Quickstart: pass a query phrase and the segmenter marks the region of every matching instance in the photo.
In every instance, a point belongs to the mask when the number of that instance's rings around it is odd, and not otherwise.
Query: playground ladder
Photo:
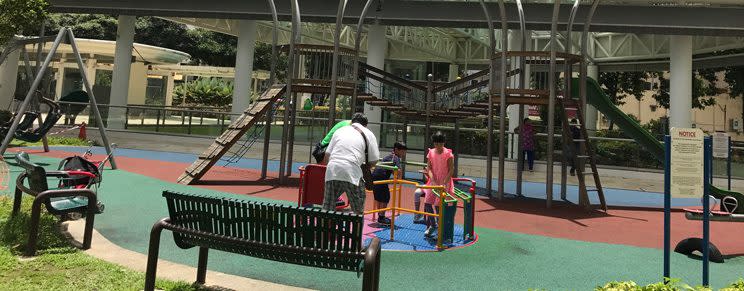
[[[255,101],[254,105],[245,110],[242,115],[232,121],[225,132],[217,138],[208,149],[198,156],[197,160],[190,166],[185,171],[177,180],[178,183],[188,185],[202,178],[206,172],[214,166],[217,161],[224,156],[233,145],[238,142],[243,135],[261,119],[261,117],[269,112],[272,105],[283,95],[286,90],[286,85],[282,84],[276,84],[267,90]]]
[[[569,146],[574,153],[573,157],[575,160],[575,172],[579,185],[579,205],[589,208],[590,204],[588,192],[597,192],[601,207],[606,213],[607,207],[596,164],[596,159],[593,148],[590,143],[588,134],[583,117],[583,113],[582,102],[574,102],[558,99],[563,111],[562,118],[562,122],[564,149]],[[566,111],[566,106],[568,102],[576,104],[577,111],[576,116],[579,122],[581,138],[575,140],[572,135],[568,118]],[[586,178],[587,175],[592,175],[594,180],[594,189],[587,189]],[[587,161],[590,166],[590,171],[585,173],[585,164]],[[575,143],[579,143],[579,148],[578,152],[574,151]]]

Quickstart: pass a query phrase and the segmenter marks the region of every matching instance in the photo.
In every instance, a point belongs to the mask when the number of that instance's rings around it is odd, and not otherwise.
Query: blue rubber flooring
[[[436,242],[436,234],[431,238],[424,237],[424,232],[427,227],[423,224],[417,224],[413,223],[414,216],[410,214],[401,214],[396,218],[395,223],[396,226],[394,234],[395,240],[390,240],[390,230],[388,226],[372,233],[381,240],[381,248],[385,250],[412,251],[437,251]],[[461,247],[473,241],[464,239],[464,230],[462,225],[454,224],[454,233],[452,241],[445,241],[444,246],[447,248]],[[366,245],[370,244],[371,238],[367,238],[364,243]]]

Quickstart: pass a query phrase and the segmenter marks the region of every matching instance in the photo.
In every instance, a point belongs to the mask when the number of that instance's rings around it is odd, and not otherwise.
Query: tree
[[[622,105],[626,103],[624,99],[629,96],[632,96],[640,101],[646,88],[646,79],[648,78],[649,74],[645,72],[601,72],[598,81],[602,88],[605,94],[607,94],[614,105]],[[609,129],[612,130],[614,126],[614,122],[610,120]]]
[[[2,0],[0,3],[0,45],[7,43],[14,35],[26,33],[41,26],[43,21],[47,16],[48,3],[44,0]]]
[[[727,68],[725,73],[724,80],[729,86],[728,91],[730,98],[735,98],[740,97],[744,99],[744,72],[744,66],[738,66],[736,67],[731,67]],[[744,121],[744,101],[743,99],[742,106],[742,118]]]
[[[721,92],[716,86],[717,77],[713,68],[693,72],[691,77],[692,85],[692,107],[698,109],[703,109],[708,106],[715,105],[716,103],[714,97],[704,98],[707,96],[713,96]],[[658,104],[664,108],[669,109],[670,103],[670,83],[669,79],[665,77],[663,72],[655,72],[650,75],[659,79],[659,85],[654,88],[657,91],[651,96],[656,100]]]

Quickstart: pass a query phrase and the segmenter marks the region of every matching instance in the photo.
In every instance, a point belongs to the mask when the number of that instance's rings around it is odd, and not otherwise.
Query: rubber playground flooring
[[[382,253],[381,286],[383,290],[397,288],[427,288],[449,290],[525,290],[530,288],[586,290],[612,280],[633,280],[642,284],[660,281],[662,266],[661,235],[661,212],[635,209],[611,209],[609,215],[594,212],[588,213],[569,205],[558,205],[552,209],[546,209],[542,200],[516,199],[499,202],[479,198],[476,208],[478,242],[471,246],[439,252],[404,252],[386,251]],[[296,197],[296,187],[275,187],[272,181],[255,181],[256,171],[237,169],[217,169],[206,178],[213,180],[226,173],[233,173],[217,185],[187,186],[172,183],[189,163],[166,162],[164,152],[159,160],[134,158],[120,154],[117,160],[120,170],[106,170],[99,194],[106,207],[105,213],[96,217],[96,229],[111,241],[125,248],[146,254],[150,228],[154,222],[168,214],[161,193],[164,189],[206,195],[235,197],[290,204]],[[232,274],[289,285],[324,290],[360,289],[361,281],[356,274],[297,266],[212,251],[210,255],[210,269]],[[744,255],[744,242],[740,235],[744,228],[734,224],[712,223],[712,239],[724,254]],[[744,257],[729,258],[724,264],[711,264],[711,281],[714,287],[722,287],[742,276]],[[678,254],[672,254],[672,276],[691,284],[699,284],[701,279],[701,261]],[[168,232],[163,232],[160,258],[194,266],[197,260],[196,249],[182,250],[177,248]],[[700,224],[684,220],[682,213],[673,213],[673,244],[685,237],[699,235]],[[33,154],[32,160],[55,168],[60,158],[71,153],[54,151],[43,156]],[[8,159],[12,179],[20,172]],[[241,182],[234,177],[246,179]]]

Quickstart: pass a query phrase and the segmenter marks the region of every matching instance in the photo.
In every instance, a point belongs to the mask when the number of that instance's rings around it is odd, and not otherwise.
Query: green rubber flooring
[[[524,290],[531,289],[566,290],[588,290],[612,280],[631,280],[644,284],[661,281],[663,250],[560,239],[506,232],[493,229],[476,228],[480,240],[472,246],[441,252],[382,252],[380,288],[386,290],[406,288],[446,290]],[[105,170],[103,186],[98,193],[106,206],[105,213],[96,217],[95,228],[108,239],[124,248],[146,254],[150,230],[153,223],[168,214],[161,192],[165,189],[206,195],[238,197],[234,194],[223,193],[166,182],[120,170]],[[257,259],[215,251],[210,251],[209,269],[236,275],[289,285],[324,290],[360,290],[362,280],[354,273],[311,268]],[[711,264],[711,282],[714,288],[720,288],[744,275],[744,257],[730,259],[724,264]],[[701,283],[701,261],[674,253],[672,259],[672,275],[692,285]],[[182,250],[176,247],[169,232],[163,231],[160,258],[179,263],[195,266],[197,261],[197,249]],[[32,161],[56,166],[59,160],[32,155]],[[20,170],[9,160],[12,182]],[[267,200],[253,197],[247,199]]]

